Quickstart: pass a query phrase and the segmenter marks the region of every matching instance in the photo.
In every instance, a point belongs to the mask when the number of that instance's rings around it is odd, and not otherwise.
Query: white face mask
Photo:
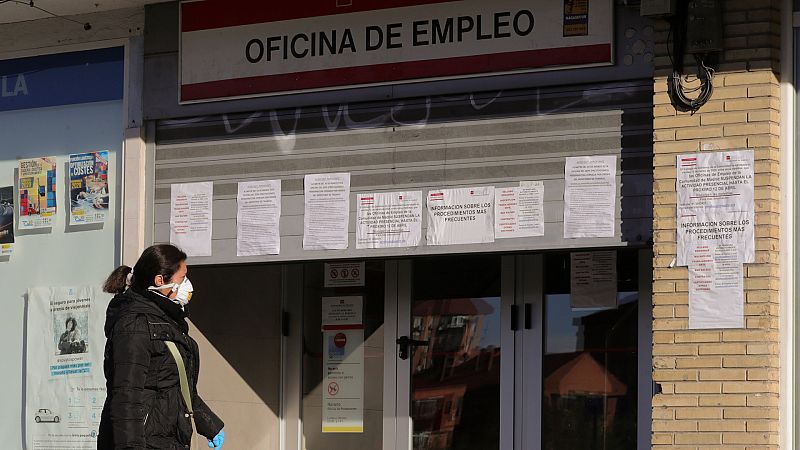
[[[162,295],[160,291],[164,289],[171,288],[171,292],[176,292],[176,296],[170,300],[182,306],[182,307],[188,304],[191,299],[193,292],[193,286],[187,276],[181,283],[171,283],[159,286],[150,286],[148,289],[156,292]]]

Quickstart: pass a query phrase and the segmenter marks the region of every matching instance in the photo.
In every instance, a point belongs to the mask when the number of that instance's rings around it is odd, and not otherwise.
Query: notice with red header
[[[489,243],[494,242],[494,204],[495,198],[493,186],[433,190],[428,193],[427,201],[428,217],[427,240],[428,245],[441,245],[483,243]]]
[[[409,191],[407,192],[373,193],[363,193],[357,195],[357,214],[356,247],[360,249],[365,248],[384,248],[413,247],[418,245],[421,239],[422,207],[422,191]]]
[[[322,425],[322,433],[362,433],[364,429],[364,337],[363,314],[363,296],[347,296],[345,297],[322,297],[322,320],[324,364]]]

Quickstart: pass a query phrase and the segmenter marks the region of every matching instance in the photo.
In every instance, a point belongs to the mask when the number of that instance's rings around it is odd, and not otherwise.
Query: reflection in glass
[[[577,449],[598,450],[615,450],[636,449],[637,364],[637,315],[638,297],[636,293],[619,293],[617,309],[571,309],[569,294],[546,295],[545,300],[545,337],[544,342],[542,419],[543,450]]]

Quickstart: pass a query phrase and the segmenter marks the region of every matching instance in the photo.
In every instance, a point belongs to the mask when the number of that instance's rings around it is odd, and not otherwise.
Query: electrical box
[[[722,51],[723,43],[722,8],[722,0],[691,0],[688,2],[687,21],[686,52],[693,54]]]
[[[676,12],[676,0],[641,0],[640,15],[646,17],[668,17],[674,15]]]

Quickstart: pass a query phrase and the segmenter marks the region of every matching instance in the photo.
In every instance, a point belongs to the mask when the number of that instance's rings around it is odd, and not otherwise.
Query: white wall
[[[42,234],[16,231],[14,253],[9,260],[0,260],[0,338],[3,368],[0,372],[0,433],[3,438],[3,448],[22,449],[24,440],[22,422],[24,394],[24,352],[25,294],[28,287],[100,284],[119,261],[119,202],[120,180],[117,163],[123,140],[123,101],[112,101],[88,104],[6,112],[0,112],[0,186],[15,185],[15,171],[18,159],[45,156],[57,156],[58,210],[54,226],[49,232]],[[90,226],[68,227],[68,206],[65,176],[68,154],[107,149],[110,157],[109,184],[113,190],[110,207],[112,212],[101,230]]]

